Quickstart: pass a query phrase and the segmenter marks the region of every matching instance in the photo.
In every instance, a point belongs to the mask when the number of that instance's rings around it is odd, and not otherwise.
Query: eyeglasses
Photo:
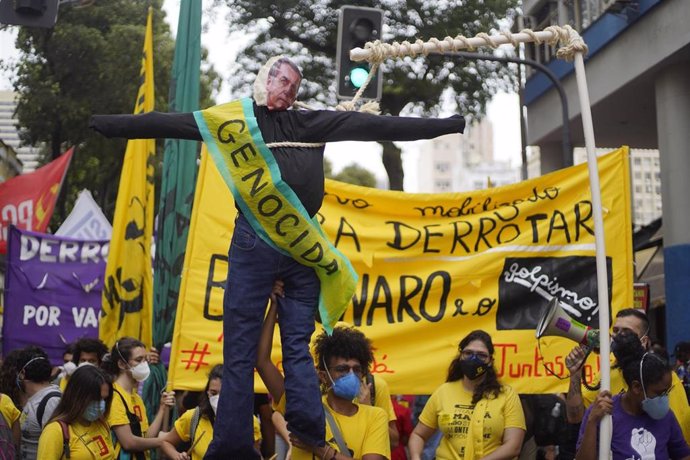
[[[344,364],[328,368],[335,373],[341,374],[345,374],[351,371],[359,377],[363,377],[363,371],[361,366],[357,365],[353,366],[349,366]]]
[[[463,350],[462,349],[461,354],[462,359],[466,359],[464,360],[475,358],[483,362],[488,362],[490,358],[490,355],[484,352],[478,352],[471,350]]]

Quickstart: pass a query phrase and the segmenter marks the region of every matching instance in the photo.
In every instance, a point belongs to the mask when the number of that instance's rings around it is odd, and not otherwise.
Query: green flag
[[[195,188],[199,142],[173,139],[166,139],[165,144],[159,207],[157,221],[156,249],[154,271],[153,344],[160,352],[164,343],[171,341],[177,306],[180,283]],[[201,47],[201,0],[187,0],[181,2],[169,98],[169,112],[191,112],[199,110]],[[155,416],[160,397],[159,392],[165,386],[166,372],[163,366],[152,366],[152,374],[144,388],[144,396],[150,412]]]

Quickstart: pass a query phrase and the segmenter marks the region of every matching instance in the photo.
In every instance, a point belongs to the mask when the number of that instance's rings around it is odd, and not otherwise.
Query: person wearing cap
[[[309,354],[309,340],[314,330],[317,305],[324,319],[324,309],[345,308],[356,286],[357,277],[348,261],[324,236],[314,218],[324,199],[323,143],[341,141],[403,141],[434,138],[442,135],[463,132],[465,123],[459,114],[445,119],[398,117],[325,110],[289,110],[295,102],[302,78],[301,70],[290,59],[280,56],[269,59],[255,79],[253,99],[243,99],[192,113],[148,113],[137,115],[93,115],[89,126],[107,137],[144,138],[170,138],[203,140],[224,180],[233,193],[238,211],[229,252],[229,267],[223,306],[224,359],[223,386],[226,390],[220,398],[213,440],[205,459],[241,458],[249,460],[261,458],[253,447],[252,419],[254,366],[265,306],[275,280],[283,279],[287,293],[281,313],[286,398],[287,404],[285,415],[291,432],[308,445],[324,447],[325,427],[317,376]],[[329,296],[338,297],[339,305],[323,300]],[[338,315],[329,315],[327,323],[336,323]]]
[[[566,415],[569,423],[580,423],[587,408],[598,398],[598,390],[588,390],[583,392],[581,385],[581,370],[586,355],[583,347],[578,345],[570,353],[566,358],[566,366],[570,372],[570,386],[566,396]],[[619,311],[616,315],[611,334],[612,340],[619,334],[630,332],[638,337],[643,348],[648,351],[651,346],[649,321],[646,314],[641,309],[627,308]],[[672,384],[669,394],[670,407],[680,424],[685,440],[690,443],[690,410],[683,386],[676,374],[672,372]],[[614,363],[610,375],[610,393],[616,395],[629,388],[618,365]],[[599,377],[595,376],[593,381],[598,381]],[[612,347],[616,346],[612,341]]]

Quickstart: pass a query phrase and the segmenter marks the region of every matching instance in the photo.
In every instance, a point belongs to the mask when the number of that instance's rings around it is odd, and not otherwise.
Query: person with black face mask
[[[493,364],[494,349],[490,335],[482,330],[475,330],[462,339],[459,345],[459,353],[450,365],[446,382],[433,393],[419,417],[419,421],[408,441],[408,446],[411,460],[420,460],[424,445],[437,429],[443,433],[443,437],[436,451],[436,460],[451,460],[489,458],[493,460],[511,459],[519,455],[525,432],[525,419],[519,396],[512,388],[499,382]]]
[[[690,459],[690,448],[683,437],[681,428],[669,405],[669,393],[672,387],[672,369],[664,358],[653,352],[646,352],[636,334],[632,332],[621,332],[614,339],[614,354],[628,388],[625,391],[612,397],[610,391],[601,391],[595,401],[585,413],[580,430],[576,460],[595,460],[598,455],[598,429],[600,420],[607,414],[612,414],[613,429],[611,444],[612,459]]]

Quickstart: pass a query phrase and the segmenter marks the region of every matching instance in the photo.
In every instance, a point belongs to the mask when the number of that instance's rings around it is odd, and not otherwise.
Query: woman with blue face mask
[[[357,329],[349,327],[335,327],[331,336],[323,332],[316,338],[313,350],[318,374],[323,392],[322,401],[326,417],[326,444],[322,447],[309,446],[289,433],[290,425],[283,436],[290,441],[289,457],[293,460],[342,460],[346,459],[381,460],[390,459],[390,446],[387,414],[382,408],[358,403],[358,397],[364,376],[368,371],[373,359],[369,340]],[[256,368],[273,399],[275,411],[284,415],[286,406],[286,398],[300,398],[299,394],[285,394],[284,379],[281,373],[271,359],[273,333],[280,301],[284,294],[282,282],[278,281],[274,286],[269,310],[265,319],[257,354]],[[343,442],[338,444],[333,428],[335,424]],[[285,344],[286,340],[281,331],[284,352],[291,350]],[[286,427],[275,426],[279,433]],[[284,453],[277,458],[286,458]]]
[[[96,366],[84,366],[73,373],[60,401],[56,408],[50,421],[44,428],[39,440],[37,458],[44,460],[68,459],[73,460],[110,460],[116,458],[110,435],[110,428],[105,421],[112,402],[113,388],[108,375]]]
[[[613,428],[611,446],[612,459],[619,459],[690,459],[690,448],[683,437],[682,431],[674,414],[669,409],[669,395],[672,385],[672,369],[664,358],[652,352],[646,352],[637,336],[632,333],[619,333],[615,338],[614,354],[627,386],[626,391],[612,397],[609,391],[601,391],[584,416],[580,430],[576,460],[596,459],[598,455],[598,442],[599,422],[607,413],[612,416]]]

